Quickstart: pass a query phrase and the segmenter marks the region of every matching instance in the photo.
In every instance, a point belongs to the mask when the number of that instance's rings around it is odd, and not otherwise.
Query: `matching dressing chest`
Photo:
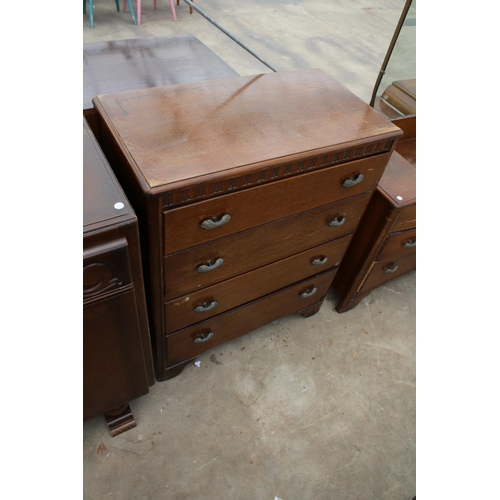
[[[205,350],[260,327],[287,314],[298,313],[306,317],[318,311],[334,279],[347,248],[402,133],[396,126],[319,69],[220,79],[100,95],[93,100],[102,147],[139,220],[146,288],[149,297],[153,358],[157,380],[165,380],[179,374],[184,366]]]
[[[356,231],[333,283],[334,288],[342,297],[335,308],[341,313],[353,308],[374,289],[416,268],[416,168],[396,151],[392,155],[367,209]]]

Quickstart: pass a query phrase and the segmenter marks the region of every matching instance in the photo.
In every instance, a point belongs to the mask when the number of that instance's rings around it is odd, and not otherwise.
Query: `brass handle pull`
[[[194,343],[201,343],[205,342],[209,340],[213,337],[214,333],[211,331],[207,333],[203,333],[198,337],[193,340]]]
[[[216,269],[222,265],[224,261],[222,258],[218,258],[214,263],[209,262],[205,264],[200,265],[197,269],[198,272],[208,272]]]
[[[364,178],[364,174],[360,173],[358,175],[350,177],[350,178],[344,180],[342,184],[343,187],[351,187],[355,185],[360,183]]]
[[[229,214],[226,214],[219,218],[214,217],[210,219],[204,220],[201,224],[201,228],[206,229],[213,229],[224,225],[229,222],[231,218]]]
[[[398,269],[398,265],[393,263],[394,264],[390,264],[384,268],[384,273],[387,274],[393,273]]]
[[[217,303],[216,301],[212,301],[211,303],[204,303],[196,307],[195,307],[194,311],[197,313],[201,313],[209,311],[216,307]]]
[[[344,216],[341,216],[339,215],[330,222],[327,224],[331,227],[337,227],[342,225],[345,223],[346,219]]]
[[[314,286],[311,287],[311,288],[307,290],[300,294],[300,298],[305,299],[310,297],[316,293],[317,292],[317,288]]]
[[[416,246],[416,239],[412,240],[409,240],[402,244],[402,247],[406,249],[408,248],[412,248]]]
[[[329,259],[325,256],[317,258],[316,258],[311,261],[311,264],[315,266],[324,265],[328,260]]]

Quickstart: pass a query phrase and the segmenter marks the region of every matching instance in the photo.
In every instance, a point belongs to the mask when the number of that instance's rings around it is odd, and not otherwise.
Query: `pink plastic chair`
[[[137,8],[136,6],[137,21],[137,25],[141,25],[141,0],[136,0]],[[170,4],[174,20],[175,21],[177,21],[174,3],[174,0],[170,0]],[[127,11],[127,0],[124,0],[123,7],[123,12]],[[157,7],[157,0],[154,0],[154,8],[156,11]]]

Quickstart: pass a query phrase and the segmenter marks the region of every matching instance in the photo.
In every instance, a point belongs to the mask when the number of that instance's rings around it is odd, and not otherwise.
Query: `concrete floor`
[[[200,355],[201,366],[188,365],[179,377],[153,385],[150,394],[130,403],[138,426],[112,439],[102,416],[83,423],[83,496],[85,500],[109,499],[152,500],[160,499],[311,500],[411,500],[416,494],[416,359],[416,272],[411,272],[376,290],[351,311],[340,315],[334,309],[336,297],[332,290],[319,313],[308,319],[292,315]],[[224,0],[200,0],[196,3],[219,23],[279,70],[316,67],[324,70],[368,103],[376,78],[404,4],[403,0],[336,0],[286,0],[243,2]],[[233,42],[183,2],[177,8],[177,22],[173,21],[168,1],[160,0],[157,12],[151,2],[143,2],[141,26],[133,26],[129,13],[117,13],[112,0],[95,3],[94,29],[89,28],[88,17],[83,17],[83,42],[186,33],[195,35],[242,76],[271,71]]]

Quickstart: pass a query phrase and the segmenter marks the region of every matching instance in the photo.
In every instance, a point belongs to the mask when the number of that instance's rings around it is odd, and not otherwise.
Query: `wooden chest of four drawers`
[[[282,316],[297,312],[306,317],[319,310],[345,251],[402,131],[320,70],[309,70],[216,80],[97,96],[94,100],[104,150],[139,218],[149,299],[154,361],[158,381],[177,375],[186,364],[208,348],[251,331]]]

